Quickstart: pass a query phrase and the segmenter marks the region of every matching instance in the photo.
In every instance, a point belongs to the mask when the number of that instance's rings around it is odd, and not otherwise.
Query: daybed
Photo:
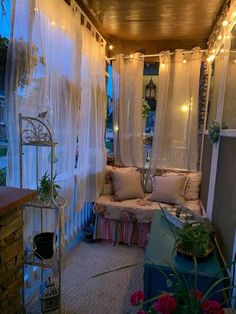
[[[114,243],[123,243],[133,245],[146,246],[148,239],[153,212],[160,209],[159,202],[161,206],[171,206],[178,202],[177,196],[180,190],[186,207],[201,215],[202,211],[200,203],[198,199],[201,176],[201,172],[185,172],[165,170],[158,170],[152,179],[153,183],[153,188],[149,185],[146,186],[146,191],[145,195],[142,188],[145,184],[145,173],[141,174],[138,169],[129,167],[123,168],[114,167],[110,166],[106,166],[103,193],[96,201],[94,205],[94,210],[96,217],[94,239],[110,240]],[[139,187],[138,180],[141,182]]]

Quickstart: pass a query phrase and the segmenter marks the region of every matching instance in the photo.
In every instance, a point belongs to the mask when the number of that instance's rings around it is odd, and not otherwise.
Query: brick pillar
[[[0,314],[16,314],[24,312],[21,302],[21,289],[23,286],[23,281],[22,270],[24,254],[23,243],[23,213],[22,206],[34,198],[37,194],[35,191],[11,188],[4,187],[0,187]]]
[[[22,313],[23,311],[21,304],[21,295],[20,290],[23,286],[23,279],[21,270],[23,263],[23,214],[22,209],[18,209],[14,211],[0,217],[0,314],[7,313]]]

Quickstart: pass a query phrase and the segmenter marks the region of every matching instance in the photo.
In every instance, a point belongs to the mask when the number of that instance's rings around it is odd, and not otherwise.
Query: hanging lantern
[[[146,84],[145,91],[145,100],[151,100],[155,99],[156,91],[156,86],[153,82],[152,77],[151,79],[147,85]]]

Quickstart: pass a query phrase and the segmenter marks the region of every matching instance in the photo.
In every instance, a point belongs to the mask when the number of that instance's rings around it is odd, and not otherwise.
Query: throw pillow
[[[201,180],[202,175],[201,172],[191,172],[187,173],[181,172],[174,172],[170,171],[162,174],[162,176],[178,176],[182,175],[183,176],[187,175],[187,179],[184,193],[184,197],[186,201],[190,201],[199,199],[199,195]]]
[[[133,199],[137,198],[140,199],[144,198],[144,194],[141,181],[141,175],[138,171],[122,172],[118,171],[114,171],[113,174],[113,179],[114,189],[115,199],[121,201],[129,199]]]
[[[185,176],[154,176],[153,179],[153,191],[150,196],[150,199],[154,201],[161,202],[169,204],[177,204],[183,201],[184,201],[184,196],[183,198],[185,184],[187,177]]]
[[[105,170],[105,174],[104,181],[103,190],[102,194],[106,195],[110,195],[114,194],[113,180],[112,176],[115,171],[124,172],[126,173],[132,171],[137,171],[137,168],[133,167],[118,167],[107,165],[106,164]]]
[[[196,200],[199,198],[199,194],[201,181],[202,176],[201,172],[197,172],[195,173],[189,173],[184,195],[185,199],[186,200],[188,201],[192,200]]]

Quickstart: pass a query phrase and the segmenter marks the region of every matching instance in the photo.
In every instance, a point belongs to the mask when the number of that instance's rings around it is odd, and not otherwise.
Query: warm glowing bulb
[[[236,59],[232,61],[235,63],[236,65]]]
[[[117,132],[119,129],[118,125],[115,125],[114,127],[114,131]]]
[[[217,39],[220,40],[222,39],[222,35],[218,35]]]
[[[63,29],[67,28],[63,25],[62,28]]]
[[[185,64],[187,63],[187,60],[185,59],[183,59],[182,63]]]
[[[52,20],[51,25],[54,26],[55,24],[54,20],[53,22]]]
[[[189,110],[189,106],[184,104],[184,105],[181,106],[181,111],[184,112],[188,112]]]
[[[236,17],[236,11],[234,11],[232,15],[234,17]]]
[[[212,62],[215,58],[215,56],[214,55],[210,55],[207,59],[208,62]]]
[[[222,24],[225,28],[227,26],[229,22],[226,20],[225,19],[222,23]]]
[[[34,11],[38,11],[38,7],[37,9],[35,6]]]
[[[109,50],[111,50],[115,47],[114,46],[110,44],[109,46]]]
[[[130,58],[132,59],[133,58],[133,54],[130,54]]]
[[[224,53],[225,50],[223,48],[219,51],[222,53]]]
[[[216,51],[215,47],[213,50],[212,48],[212,53],[213,55]]]

